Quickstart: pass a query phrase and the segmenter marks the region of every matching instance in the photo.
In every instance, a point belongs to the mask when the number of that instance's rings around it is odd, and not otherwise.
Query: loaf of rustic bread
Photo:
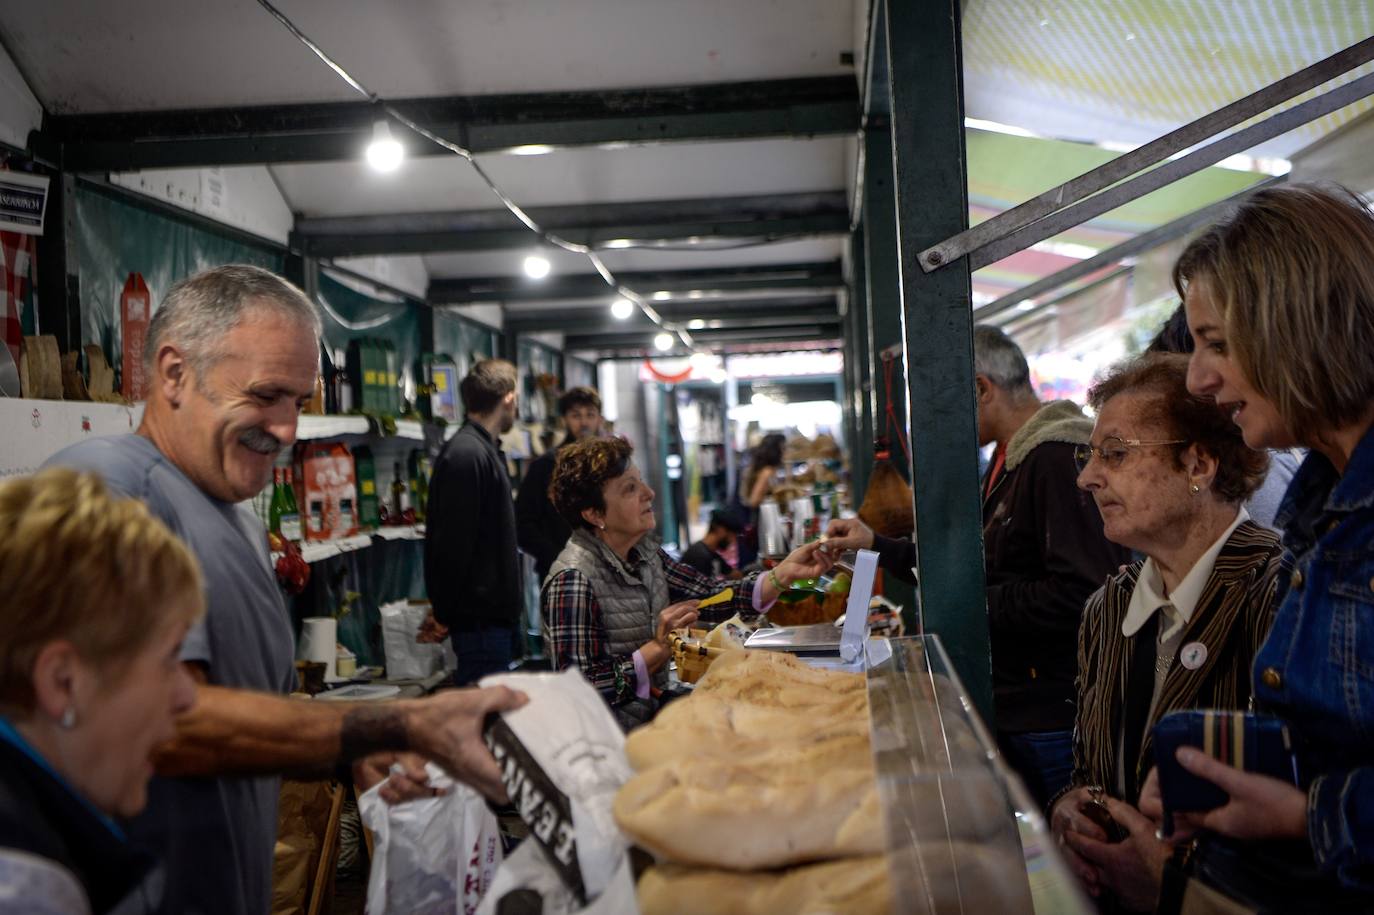
[[[785,704],[795,706],[808,704],[805,700],[822,701],[839,693],[865,691],[865,677],[861,674],[822,670],[811,666],[784,652],[746,650],[727,652],[716,659],[697,686],[697,692],[717,692],[736,698],[753,698],[743,693],[751,687],[760,687],[765,692],[773,693],[797,690],[800,696],[788,700]]]
[[[884,915],[893,910],[885,857],[878,855],[809,865],[782,871],[751,873],[661,865],[646,871],[637,885],[641,915],[779,915],[783,913],[802,915]]]
[[[829,694],[831,701],[802,711],[729,699],[717,693],[705,692],[666,706],[652,722],[629,733],[625,748],[631,764],[638,772],[658,764],[703,754],[731,760],[781,746],[801,746],[836,736],[867,736],[870,727],[866,695],[861,692]]]
[[[628,780],[616,797],[614,811],[618,825],[635,842],[664,860],[694,865],[743,870],[780,867],[817,860],[876,853],[884,848],[869,741],[863,736],[849,735],[798,745],[782,745],[732,760],[708,756],[688,757],[651,767]]]

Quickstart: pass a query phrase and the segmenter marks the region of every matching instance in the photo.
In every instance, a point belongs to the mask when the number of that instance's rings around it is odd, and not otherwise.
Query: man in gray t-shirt
[[[188,914],[261,915],[269,911],[279,775],[325,776],[344,764],[385,751],[411,750],[433,760],[495,800],[505,800],[498,768],[482,744],[481,725],[487,714],[522,705],[522,696],[504,688],[445,692],[432,698],[350,708],[283,698],[293,683],[293,633],[269,562],[265,529],[242,503],[268,484],[277,455],[295,441],[297,413],[314,391],[320,326],[313,306],[296,287],[257,267],[231,266],[205,271],[174,286],[149,325],[144,357],[151,391],[136,435],[88,441],[64,450],[47,462],[99,473],[119,493],[140,499],[187,544],[201,565],[206,589],[207,615],[185,640],[182,660],[199,684],[195,706],[178,719],[178,737],[153,752],[155,771],[146,809],[131,825],[131,835],[163,858],[168,876],[163,911]]]

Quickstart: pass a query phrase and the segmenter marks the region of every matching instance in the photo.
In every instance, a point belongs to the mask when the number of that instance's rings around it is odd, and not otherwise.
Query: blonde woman
[[[6,588],[0,611],[0,880],[7,891],[3,906],[18,905],[24,912],[157,912],[162,881],[155,860],[129,844],[115,818],[128,818],[144,809],[155,749],[175,736],[174,718],[193,704],[196,687],[179,660],[182,639],[204,612],[200,572],[188,550],[136,500],[112,498],[98,478],[62,468],[0,484],[0,579]]]
[[[1176,754],[1180,765],[1226,790],[1228,803],[1204,814],[1181,814],[1178,841],[1198,839],[1191,863],[1193,876],[1238,904],[1232,911],[1374,912],[1374,523],[1374,218],[1365,202],[1344,190],[1294,185],[1255,192],[1229,218],[1201,235],[1181,255],[1174,272],[1196,346],[1190,363],[1189,389],[1220,404],[1252,448],[1311,448],[1294,478],[1278,512],[1288,572],[1279,576],[1278,610],[1268,638],[1253,662],[1254,703],[1259,710],[1284,718],[1296,743],[1301,786],[1233,768],[1186,747]],[[1160,816],[1157,780],[1151,780],[1142,796],[1142,811]]]

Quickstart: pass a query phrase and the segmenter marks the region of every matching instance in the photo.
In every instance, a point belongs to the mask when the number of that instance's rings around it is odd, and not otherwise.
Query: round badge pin
[[[1205,662],[1209,653],[1206,646],[1200,642],[1194,642],[1184,645],[1179,654],[1180,661],[1184,667],[1190,670],[1198,670]]]

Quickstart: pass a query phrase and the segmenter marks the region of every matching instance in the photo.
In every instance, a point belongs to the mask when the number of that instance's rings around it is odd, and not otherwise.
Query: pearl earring
[[[64,710],[59,720],[59,726],[65,730],[71,730],[76,725],[76,715],[74,707],[69,705]]]
[[[599,525],[600,529],[600,530],[604,531],[606,529],[606,525],[603,523]]]
[[[1193,494],[1197,494],[1201,491],[1200,487],[1196,484],[1191,484],[1191,491]]]

